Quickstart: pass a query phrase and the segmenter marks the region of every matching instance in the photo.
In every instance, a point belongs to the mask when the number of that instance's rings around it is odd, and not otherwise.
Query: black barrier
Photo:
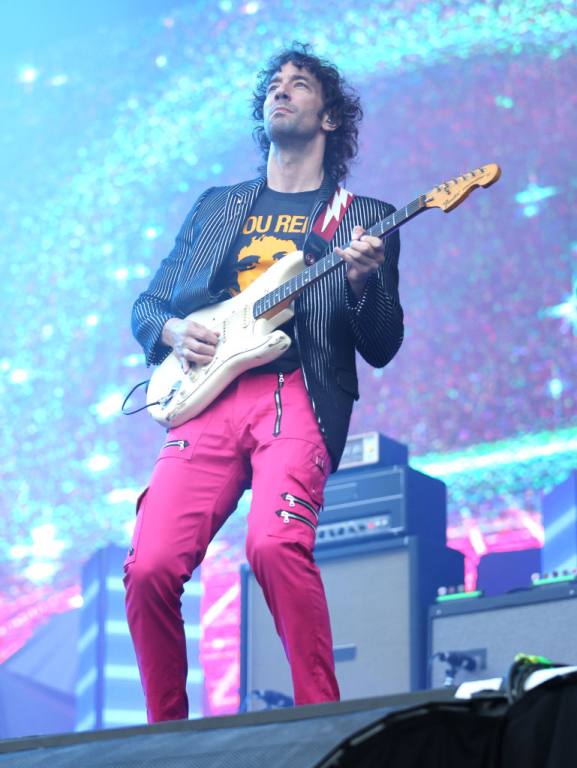
[[[315,764],[314,768],[572,768],[577,765],[577,740],[574,735],[577,716],[577,672],[551,680],[524,694],[512,705],[505,694],[487,694],[466,702],[434,703],[392,713],[362,729],[336,746],[324,759]]]
[[[316,764],[315,768],[493,768],[497,758],[502,722],[508,705],[505,697],[493,696],[469,702],[438,703],[394,713],[358,732],[335,748],[324,760]]]
[[[524,694],[508,711],[504,719],[499,755],[500,759],[495,768],[572,768],[577,765],[577,740],[575,731],[577,719],[577,672],[573,674],[556,678]]]

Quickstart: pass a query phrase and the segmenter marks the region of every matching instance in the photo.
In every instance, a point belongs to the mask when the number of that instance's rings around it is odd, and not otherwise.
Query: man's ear
[[[339,126],[338,122],[327,112],[323,117],[322,124],[322,128],[326,131],[330,132],[336,130]]]

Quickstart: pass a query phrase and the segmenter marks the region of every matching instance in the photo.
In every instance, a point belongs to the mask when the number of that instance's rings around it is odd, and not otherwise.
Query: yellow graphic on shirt
[[[257,278],[267,270],[274,262],[279,260],[284,256],[297,250],[297,245],[291,240],[278,238],[271,235],[261,235],[252,238],[251,242],[240,250],[238,256],[237,269],[238,285],[241,292]],[[233,289],[233,294],[238,292]]]

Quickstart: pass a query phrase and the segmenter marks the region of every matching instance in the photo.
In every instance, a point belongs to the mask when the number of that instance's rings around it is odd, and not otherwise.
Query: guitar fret
[[[301,272],[256,301],[253,306],[253,315],[255,319],[261,316],[324,275],[344,263],[340,257],[333,251],[322,259],[307,267]],[[384,237],[426,207],[425,196],[422,195],[401,209],[377,223],[367,230],[368,235],[380,237]],[[346,242],[342,247],[346,248],[351,244]]]

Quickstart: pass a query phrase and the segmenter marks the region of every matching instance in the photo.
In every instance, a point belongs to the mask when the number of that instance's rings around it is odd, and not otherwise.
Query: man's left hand
[[[364,229],[360,226],[354,226],[350,245],[346,249],[335,248],[335,252],[347,263],[347,278],[352,291],[356,298],[360,298],[371,274],[375,273],[384,261],[384,243],[379,237],[366,235]]]

